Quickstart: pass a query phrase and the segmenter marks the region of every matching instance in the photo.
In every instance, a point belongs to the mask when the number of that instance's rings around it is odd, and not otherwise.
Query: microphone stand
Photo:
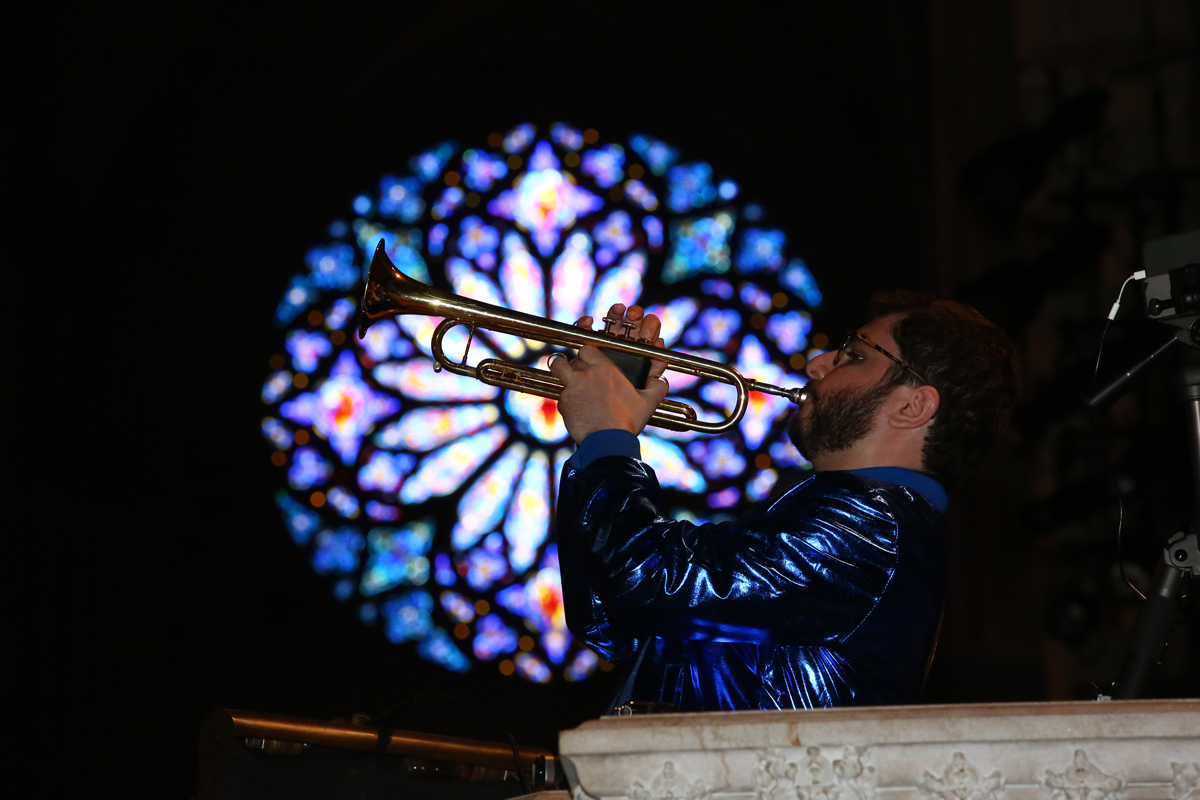
[[[1196,532],[1200,527],[1200,365],[1183,366],[1179,372],[1179,382],[1188,425],[1193,479],[1196,484],[1196,506],[1193,510],[1192,532],[1178,532],[1168,539],[1153,578],[1153,582],[1135,626],[1127,654],[1113,687],[1111,697],[1102,696],[1098,699],[1132,699],[1144,696],[1149,678],[1166,644],[1173,615],[1189,576],[1200,579],[1200,543]],[[1104,386],[1083,398],[1092,409],[1104,407],[1116,399],[1131,380],[1153,361],[1168,351],[1177,338],[1190,345],[1193,337],[1174,336],[1135,361],[1131,367]]]

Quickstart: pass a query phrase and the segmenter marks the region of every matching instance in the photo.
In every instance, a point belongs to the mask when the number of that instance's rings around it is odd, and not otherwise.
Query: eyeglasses
[[[857,339],[884,355],[892,361],[899,365],[916,377],[923,385],[928,383],[920,374],[902,360],[867,337],[857,330],[850,330],[833,360],[833,365],[838,366],[848,357],[854,358],[854,354],[847,354],[847,347]]]

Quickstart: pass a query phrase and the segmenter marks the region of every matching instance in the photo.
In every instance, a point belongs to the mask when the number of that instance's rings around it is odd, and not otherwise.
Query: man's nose
[[[827,352],[814,357],[808,361],[805,367],[805,374],[811,379],[820,380],[832,370],[835,353],[831,352]]]

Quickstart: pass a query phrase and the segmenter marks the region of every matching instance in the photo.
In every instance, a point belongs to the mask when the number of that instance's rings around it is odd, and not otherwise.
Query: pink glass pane
[[[593,317],[598,320],[605,316],[609,308],[617,302],[629,306],[636,302],[642,291],[642,279],[646,266],[646,257],[642,251],[635,251],[626,255],[618,266],[608,271],[601,279],[588,305]]]
[[[591,241],[584,233],[575,233],[568,240],[563,252],[555,262],[552,269],[552,319],[573,324],[583,313],[586,301],[591,293],[596,273],[596,268],[590,257]]]
[[[471,267],[470,263],[460,258],[452,257],[447,264],[447,274],[450,279],[456,294],[495,306],[504,307],[506,303],[498,288],[489,277]],[[523,340],[517,337],[503,334],[488,334],[511,358],[517,359],[524,355],[526,349]]]
[[[510,233],[505,236],[503,244],[505,256],[500,268],[500,281],[509,306],[514,309],[540,317],[545,317],[545,294],[542,268],[529,253],[519,235],[514,233]]]
[[[699,303],[691,298],[681,298],[664,305],[655,305],[646,308],[646,313],[657,315],[662,324],[661,335],[667,347],[671,347],[678,339],[686,325],[694,318],[699,308]]]
[[[501,519],[529,450],[524,444],[515,443],[465,492],[458,506],[458,520],[452,531],[451,542],[455,550],[463,550],[475,544],[483,534],[490,532]]]
[[[510,508],[504,527],[504,533],[509,545],[509,560],[516,575],[522,575],[535,561],[540,547],[548,535],[550,509],[548,463],[548,458],[545,452],[539,450],[534,452],[528,460],[518,488],[516,497]]]
[[[519,428],[535,437],[542,442],[555,443],[562,441],[567,437],[567,431],[561,416],[558,412],[556,401],[525,393],[507,392],[505,402],[506,407],[517,421]]]
[[[401,487],[399,498],[402,503],[412,504],[424,501],[430,497],[448,494],[457,488],[493,453],[502,445],[508,434],[506,426],[498,424],[483,431],[445,446],[422,461],[417,470]]]
[[[677,488],[692,492],[703,491],[707,485],[703,476],[690,465],[683,452],[678,446],[650,434],[644,434],[640,439],[642,459],[653,468],[662,487],[669,488]]]
[[[500,413],[496,405],[480,404],[451,407],[437,407],[417,409],[406,414],[398,421],[390,424],[375,436],[374,444],[389,449],[404,449],[416,452],[424,452],[436,448],[449,441],[475,432],[499,419]]]
[[[417,358],[403,363],[389,362],[375,367],[373,374],[379,383],[397,390],[414,399],[428,401],[446,401],[461,400],[468,401],[491,400],[499,395],[500,390],[468,377],[456,375],[443,370],[440,374],[434,371],[432,361]]]

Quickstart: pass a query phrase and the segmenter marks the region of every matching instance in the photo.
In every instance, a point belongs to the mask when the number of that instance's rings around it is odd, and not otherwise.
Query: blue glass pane
[[[420,179],[427,182],[431,181],[439,175],[457,149],[457,145],[452,140],[441,144],[413,158],[410,162],[410,167]]]
[[[452,620],[461,623],[468,623],[474,620],[476,613],[474,605],[465,597],[457,592],[445,591],[440,596],[440,604]]]
[[[624,192],[627,198],[636,205],[647,211],[654,211],[658,206],[658,198],[656,193],[640,180],[633,179],[626,182]],[[654,227],[659,228],[656,232],[658,243],[651,246],[659,246],[661,242],[661,224]],[[656,221],[658,218],[649,218]]]
[[[664,142],[645,135],[633,135],[630,140],[630,146],[636,153],[642,157],[653,174],[662,176],[678,157],[678,151]]]
[[[824,300],[815,280],[803,261],[799,259],[793,259],[780,277],[780,282],[798,296],[808,305],[813,308],[819,308]]]
[[[570,150],[577,150],[582,147],[584,143],[582,133],[578,130],[568,125],[561,123],[554,123],[551,128],[551,137],[554,142],[565,149]]]
[[[529,159],[529,169],[533,171],[558,170],[561,165],[551,146],[548,142],[540,141],[535,146],[534,150]]]
[[[506,152],[514,154],[522,152],[532,141],[536,130],[533,125],[526,123],[517,126],[510,131],[503,140],[503,148]]]
[[[762,469],[746,484],[746,494],[751,500],[758,501],[762,501],[766,499],[774,486],[778,479],[778,473],[772,469]]]
[[[435,526],[433,520],[428,518],[410,524],[400,529],[386,528],[374,528],[367,535],[370,555],[363,572],[360,588],[361,593],[365,596],[375,595],[402,584],[413,585],[424,585],[429,579],[429,562],[426,556],[431,544]]]
[[[382,610],[386,626],[386,634],[391,641],[397,643],[423,638],[429,634],[433,627],[431,615],[433,608],[433,599],[426,591],[415,590],[384,603]]]
[[[332,352],[332,345],[327,336],[321,333],[298,330],[290,333],[286,341],[286,349],[292,356],[292,366],[298,371],[311,374],[319,365],[321,359]]]
[[[275,312],[275,319],[277,324],[286,324],[290,322],[319,298],[320,293],[312,287],[306,277],[296,276],[291,279],[290,284]]]
[[[739,293],[740,298],[745,305],[759,312],[765,312],[771,309],[773,304],[771,293],[766,291],[756,284],[747,282],[742,284]]]
[[[262,425],[262,429],[264,436],[274,444],[277,449],[282,450],[289,450],[293,442],[293,438],[291,432],[280,422],[276,419],[268,417],[263,420]]]
[[[783,353],[790,355],[801,351],[808,345],[807,335],[812,329],[812,319],[807,313],[794,310],[786,313],[773,315],[767,319],[766,333],[776,344]]]
[[[701,465],[706,475],[710,478],[734,477],[745,471],[746,461],[730,440],[722,438],[710,438],[712,439],[694,441],[687,446],[686,452],[696,464]]]
[[[339,289],[344,290],[353,287],[359,278],[359,273],[354,264],[355,256],[354,248],[344,244],[335,244],[326,247],[314,248],[306,253],[305,260],[310,270],[310,281],[313,286],[322,289]]]
[[[459,252],[463,258],[476,259],[482,254],[494,252],[499,244],[499,235],[495,227],[485,224],[478,216],[473,215],[465,217],[460,226],[460,237],[458,243]]]
[[[547,665],[531,653],[520,653],[515,660],[516,671],[527,680],[537,683],[545,683],[550,680],[551,674]]]
[[[267,382],[264,384],[261,396],[264,403],[269,404],[273,404],[283,397],[290,389],[292,385],[292,374],[284,370],[279,370],[271,375]]]
[[[585,152],[582,158],[581,168],[584,173],[593,177],[599,186],[607,189],[620,181],[623,176],[622,168],[625,160],[624,149],[619,145],[611,144],[603,147]]]
[[[487,151],[469,150],[464,153],[462,160],[463,164],[464,180],[469,189],[479,192],[485,192],[490,190],[494,182],[506,176],[508,172],[508,168],[503,158],[485,153]]]
[[[473,649],[476,657],[482,660],[492,660],[499,654],[511,652],[517,648],[518,641],[516,632],[510,628],[495,614],[487,614],[480,619],[477,628],[478,632],[473,641]]]
[[[382,216],[401,220],[406,223],[413,223],[422,216],[426,207],[422,194],[422,183],[416,178],[398,179],[392,176],[385,176],[380,182],[380,197],[378,205],[378,213]]]
[[[341,527],[335,530],[322,530],[317,534],[313,553],[313,566],[315,571],[321,574],[332,572],[345,574],[356,570],[359,565],[359,555],[365,544],[363,537],[354,527]]]
[[[730,250],[728,240],[734,225],[733,215],[722,212],[709,217],[677,220],[671,222],[671,237],[672,247],[663,272],[663,280],[668,283],[676,282],[700,273],[723,273],[730,268]]]
[[[447,634],[441,628],[435,628],[422,639],[418,646],[418,653],[423,659],[437,663],[454,672],[465,673],[469,671],[471,666],[469,661],[459,650]]]
[[[275,499],[276,503],[283,515],[285,524],[294,542],[298,545],[307,545],[320,526],[320,517],[315,513],[309,510],[295,500],[285,491],[276,492]]]
[[[395,321],[390,319],[384,319],[373,324],[358,343],[375,361],[385,361],[391,358],[403,358],[412,354],[414,350],[412,343],[402,335]]]
[[[465,198],[464,192],[456,186],[452,186],[444,189],[441,195],[433,205],[431,212],[431,216],[435,219],[443,219],[452,215]]]
[[[349,321],[357,311],[357,306],[354,301],[345,297],[335,299],[325,317],[325,325],[328,330],[338,330],[344,327],[347,321]]]
[[[694,208],[699,208],[711,202],[716,196],[716,190],[712,183],[712,169],[709,164],[702,162],[674,167],[668,172],[668,184],[669,188],[668,205],[675,213],[685,213]]]
[[[762,230],[750,227],[743,234],[740,248],[737,258],[737,265],[740,271],[747,273],[763,271],[778,271],[783,264],[783,251],[786,241],[786,235],[781,230]]]
[[[316,449],[311,447],[300,447],[294,452],[291,466],[288,472],[288,483],[294,490],[303,491],[324,484],[332,472],[332,465],[322,457]]]
[[[735,309],[723,309],[710,307],[701,312],[694,325],[685,331],[682,341],[690,347],[700,347],[707,346],[718,349],[724,348],[731,338],[741,327],[741,316]]]
[[[358,499],[344,488],[339,486],[330,489],[327,498],[328,503],[342,518],[353,519],[361,513]]]

